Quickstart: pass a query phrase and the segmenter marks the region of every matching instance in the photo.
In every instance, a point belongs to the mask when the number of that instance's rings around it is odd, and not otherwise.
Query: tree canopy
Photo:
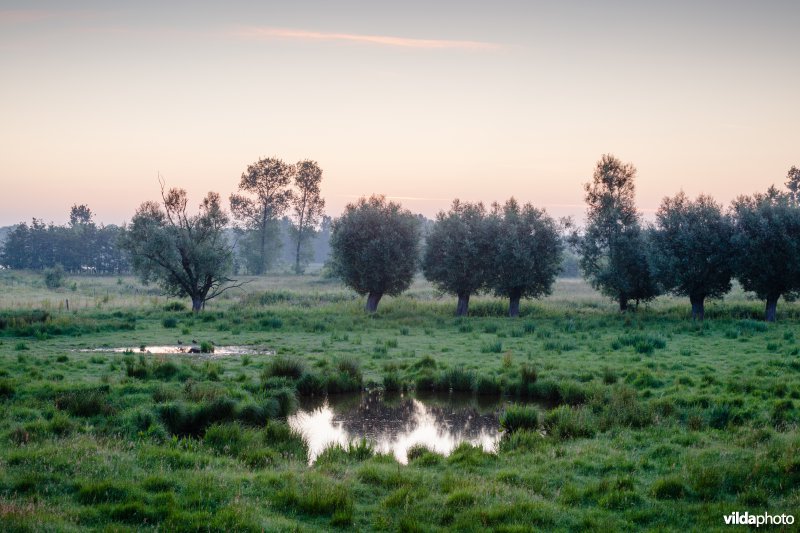
[[[625,164],[615,157],[607,154],[598,161],[591,181],[585,184],[587,211],[587,225],[583,234],[574,233],[571,239],[580,256],[579,264],[584,275],[595,289],[617,301],[621,311],[626,310],[630,301],[647,301],[658,296],[658,288],[651,274],[647,260],[646,243],[634,201],[636,169],[630,164]]]
[[[422,264],[424,276],[440,291],[456,295],[458,299],[456,316],[467,316],[470,296],[486,286],[492,261],[493,246],[489,223],[483,204],[463,203],[455,199],[449,212],[440,212],[427,238]]]
[[[367,312],[375,312],[383,294],[397,295],[406,290],[410,285],[417,267],[419,240],[419,221],[417,217],[394,202],[387,202],[383,195],[359,199],[356,203],[347,205],[343,214],[333,222],[331,238],[331,263],[333,272],[360,295],[368,295],[366,307]]]
[[[561,269],[563,254],[563,244],[555,221],[542,210],[537,209],[528,203],[521,207],[513,197],[502,206],[494,204],[492,213],[491,250],[492,263],[489,274],[489,284],[497,295],[509,298],[509,316],[518,316],[520,298],[536,298],[550,294],[555,280]]]
[[[734,264],[731,260],[731,242],[733,227],[729,217],[723,214],[722,207],[709,196],[703,195],[692,201],[681,191],[673,198],[664,198],[656,215],[656,222],[650,237],[650,262],[655,278],[665,290],[690,298],[693,318],[702,320],[704,316],[704,302],[706,298],[719,298],[730,290]]]
[[[246,194],[231,194],[230,199],[230,206],[233,217],[243,225],[245,229],[250,230],[250,237],[245,244],[251,252],[247,257],[251,273],[259,275],[265,272],[274,258],[279,245],[277,220],[288,210],[293,195],[290,188],[296,169],[294,165],[288,164],[277,158],[262,158],[247,167],[246,171],[241,175],[238,192]]]
[[[313,251],[309,254],[305,249],[313,236],[323,214],[325,202],[321,195],[320,186],[322,178],[322,171],[315,161],[305,160],[297,163],[294,178],[294,183],[297,189],[292,199],[293,219],[291,235],[295,242],[295,273],[301,273],[309,255],[313,256]]]
[[[144,202],[137,210],[130,224],[124,228],[119,243],[130,255],[133,269],[145,283],[156,282],[170,295],[191,297],[193,311],[197,312],[203,308],[205,303],[235,285],[228,276],[232,266],[232,250],[223,232],[229,218],[222,208],[219,193],[209,192],[200,205],[199,213],[191,216],[187,211],[188,200],[185,190],[174,188],[165,193],[162,185],[162,205],[155,202]]]
[[[800,210],[791,193],[783,193],[772,186],[766,193],[739,197],[733,202],[732,211],[734,226],[732,249],[735,256],[735,274],[745,290],[755,292],[758,297],[766,301],[765,317],[766,321],[776,321],[777,301],[781,296],[793,298],[800,289],[800,214]]]

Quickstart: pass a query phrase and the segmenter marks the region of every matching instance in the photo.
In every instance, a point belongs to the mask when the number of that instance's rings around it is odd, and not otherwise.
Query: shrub
[[[178,324],[178,320],[174,317],[167,317],[162,320],[162,326],[165,328],[169,329],[176,328]]]
[[[277,417],[280,410],[280,406],[277,401],[273,399],[265,400],[262,404],[250,403],[246,404],[240,407],[237,417],[243,424],[259,427],[266,425],[270,419]]]
[[[564,405],[558,407],[547,413],[544,422],[544,426],[548,433],[557,439],[588,438],[593,437],[596,432],[596,421],[590,410],[585,407],[572,407]]]
[[[339,371],[326,375],[326,388],[328,393],[334,394],[339,393],[356,392],[361,390],[362,386],[362,382],[359,375],[357,380],[349,373]]]
[[[273,503],[279,507],[293,509],[299,512],[312,515],[329,515],[338,525],[346,525],[351,523],[354,510],[354,499],[348,487],[343,483],[337,482],[315,473],[310,473],[302,477],[299,483],[291,478],[286,486],[274,492],[272,496]]]
[[[202,341],[200,345],[200,349],[201,353],[214,353],[215,349],[214,345],[212,342],[206,341]]]
[[[63,267],[59,264],[53,266],[55,267],[44,269],[44,280],[46,287],[52,290],[62,287],[64,283],[64,272]]]
[[[181,436],[202,436],[211,424],[234,421],[237,417],[236,409],[237,405],[235,401],[225,398],[219,398],[208,403],[202,404],[196,408],[192,409],[181,403],[175,403],[159,406],[158,410],[159,416],[170,433]]]
[[[558,384],[559,396],[559,401],[562,403],[573,406],[582,404],[586,402],[587,396],[586,390],[583,387],[576,383],[571,381],[564,381]]]
[[[412,366],[413,369],[437,369],[437,363],[431,356],[427,355],[421,358],[416,362]]]
[[[176,301],[167,303],[164,307],[164,310],[168,312],[182,312],[187,310],[186,304]]]
[[[492,341],[494,342],[484,343],[479,350],[483,353],[501,353],[503,349],[502,341]]]
[[[113,410],[108,397],[108,387],[104,386],[96,389],[89,389],[72,391],[58,396],[55,402],[56,408],[69,412],[72,416],[86,417],[90,417],[98,415],[109,415]]]
[[[540,423],[540,413],[536,407],[527,405],[509,405],[502,414],[499,421],[501,426],[505,431],[512,432],[522,429],[533,430],[538,428]]]
[[[270,392],[270,398],[277,402],[278,410],[278,416],[283,417],[287,416],[294,411],[297,405],[297,398],[293,389],[286,387]]]
[[[426,445],[418,443],[419,444],[415,444],[408,448],[407,453],[407,458],[409,462],[413,461],[419,458],[428,453],[435,453],[426,446]]]
[[[288,459],[295,459],[305,464],[307,460],[307,445],[302,435],[291,429],[285,422],[275,421],[270,421],[263,432],[263,441],[265,445],[278,452]]]
[[[385,391],[390,392],[397,392],[402,390],[403,386],[402,382],[397,372],[390,372],[383,377],[383,387]]]
[[[261,319],[259,323],[263,328],[268,329],[281,329],[283,325],[282,319],[275,317],[267,317]]]
[[[520,429],[513,432],[509,432],[503,435],[499,444],[499,450],[504,453],[508,453],[516,451],[529,452],[539,449],[546,442],[542,435],[537,431],[533,430]]]
[[[520,374],[520,381],[525,387],[536,382],[538,378],[538,373],[536,368],[532,364],[526,363],[520,364],[519,376]]]
[[[561,394],[559,385],[553,381],[543,380],[531,384],[521,392],[525,395],[530,398],[552,403],[558,403],[561,399]]]
[[[169,380],[176,375],[179,371],[179,367],[172,361],[166,361],[161,363],[154,366],[152,372],[154,377],[163,380]]]
[[[796,413],[794,408],[794,404],[792,400],[780,400],[775,403],[770,414],[772,425],[779,429],[784,429],[791,425],[792,423],[797,424],[799,418]]]
[[[0,382],[0,398],[6,399],[13,397],[16,391],[15,387],[11,381],[3,378]]]
[[[329,464],[340,464],[352,461],[360,462],[369,459],[375,455],[374,447],[370,441],[363,439],[352,441],[345,445],[338,443],[333,443],[327,446],[318,456],[315,463],[316,465]]]
[[[121,502],[126,500],[130,495],[130,489],[126,486],[115,482],[107,481],[102,481],[98,482],[86,482],[81,485],[76,495],[77,499],[82,503],[88,505],[99,503],[112,502]]]
[[[242,452],[246,444],[246,436],[240,424],[236,423],[228,423],[224,424],[213,424],[207,429],[203,440],[204,444],[220,454],[235,456]]]
[[[339,371],[348,375],[351,379],[360,383],[362,380],[362,374],[358,360],[354,358],[344,357],[336,360],[335,366]]]
[[[423,372],[416,377],[415,382],[415,389],[419,391],[434,391],[439,389],[439,381],[433,373],[429,372]]]
[[[492,377],[482,375],[477,381],[475,388],[476,394],[489,396],[490,395],[499,395],[501,392],[501,387],[497,380]]]
[[[687,488],[681,479],[675,476],[670,476],[657,479],[651,489],[653,496],[658,499],[679,499],[684,498],[687,493]]]
[[[294,357],[277,356],[272,359],[261,377],[287,377],[293,379],[300,379],[306,371],[306,366],[304,362],[298,358]]]
[[[126,369],[126,375],[129,377],[133,377],[139,379],[146,379],[149,375],[149,368],[147,364],[147,360],[143,356],[139,356],[138,364],[131,354],[126,354],[123,359]]]
[[[446,383],[450,390],[460,392],[471,392],[475,384],[476,377],[474,372],[465,370],[463,367],[459,366],[450,369],[444,372],[441,377],[441,382]]]
[[[305,372],[297,382],[296,387],[297,391],[300,395],[307,396],[321,395],[324,394],[326,385],[325,380],[320,377],[317,373],[311,372]]]

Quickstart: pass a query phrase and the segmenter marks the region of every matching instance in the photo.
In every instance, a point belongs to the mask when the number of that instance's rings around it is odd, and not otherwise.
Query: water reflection
[[[494,450],[500,438],[498,417],[503,405],[503,401],[478,399],[469,396],[447,395],[387,395],[377,392],[355,395],[340,395],[303,403],[297,413],[289,417],[288,422],[291,427],[303,434],[309,446],[309,462],[313,463],[326,446],[337,443],[344,445],[363,437],[372,442],[378,452],[391,453],[403,464],[407,463],[407,450],[415,444],[423,444],[434,451],[447,455],[459,444],[463,442],[479,445],[488,451]]]
[[[200,354],[211,357],[225,355],[270,355],[275,353],[272,349],[250,346],[214,346],[214,352],[203,353],[200,345],[195,344],[181,345],[151,346],[150,345],[135,347],[130,346],[113,348],[105,347],[90,349],[81,349],[80,352],[100,352],[165,355],[174,354]]]

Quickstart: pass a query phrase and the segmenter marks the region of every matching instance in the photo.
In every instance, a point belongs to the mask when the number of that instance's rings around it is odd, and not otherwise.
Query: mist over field
[[[717,531],[736,525],[793,530],[800,506],[800,104],[799,4],[792,2],[518,2],[263,2],[123,3],[8,0],[0,6],[0,407],[0,531]]]

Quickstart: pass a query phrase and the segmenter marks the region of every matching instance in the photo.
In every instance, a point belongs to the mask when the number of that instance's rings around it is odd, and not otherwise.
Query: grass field
[[[455,302],[419,280],[402,298],[385,298],[374,317],[362,313],[363,300],[336,283],[314,276],[261,278],[212,302],[196,317],[184,305],[128,278],[69,278],[64,290],[48,291],[39,275],[0,270],[0,527],[1,531],[111,529],[310,531],[327,529],[525,531],[534,529],[657,530],[727,529],[722,516],[733,511],[800,515],[800,305],[780,301],[777,324],[762,323],[763,304],[738,291],[707,306],[705,323],[691,323],[688,301],[666,297],[625,315],[578,280],[559,280],[552,297],[522,304],[520,319],[505,319],[506,302],[486,296],[472,300],[470,318],[454,319]],[[464,444],[447,457],[415,448],[407,467],[361,443],[329,449],[309,468],[305,443],[285,423],[299,396],[359,390],[365,388],[469,391],[485,395],[505,395],[521,403],[503,416],[506,433],[494,454]],[[87,353],[80,349],[180,342],[267,346],[278,354],[225,357]],[[527,399],[554,406],[547,410],[522,403]]]

